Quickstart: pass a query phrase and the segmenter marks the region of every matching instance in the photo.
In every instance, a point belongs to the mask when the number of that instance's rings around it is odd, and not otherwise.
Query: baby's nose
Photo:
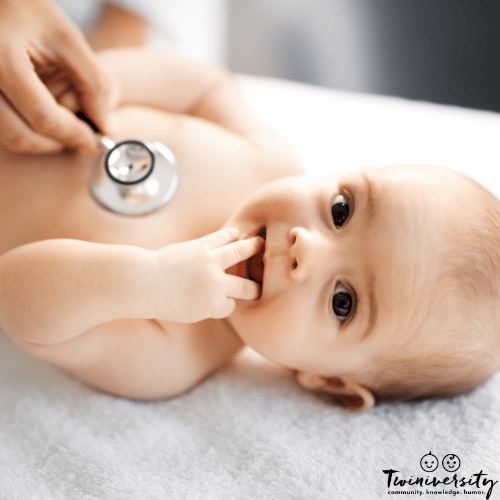
[[[296,281],[301,281],[307,279],[316,273],[324,272],[332,258],[332,250],[331,245],[325,236],[313,230],[297,227],[293,227],[289,233],[290,256],[289,273],[290,278]]]

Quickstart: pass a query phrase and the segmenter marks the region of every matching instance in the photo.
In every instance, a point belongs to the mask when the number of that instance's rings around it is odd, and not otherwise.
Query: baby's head
[[[455,394],[470,390],[489,378],[500,366],[500,263],[500,202],[477,183],[453,171],[431,166],[398,166],[378,169],[365,169],[337,176],[285,178],[264,186],[249,199],[227,224],[238,226],[243,235],[262,234],[267,238],[263,252],[239,267],[238,273],[262,282],[262,294],[258,300],[239,303],[230,320],[243,341],[268,358],[298,371],[298,382],[311,389],[331,394],[353,409],[366,409],[373,405],[376,399],[404,399]]]

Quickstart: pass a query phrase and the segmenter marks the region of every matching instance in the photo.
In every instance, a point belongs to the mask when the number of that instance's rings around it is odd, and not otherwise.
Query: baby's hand
[[[257,237],[237,241],[239,233],[237,229],[226,228],[196,240],[166,246],[156,252],[160,279],[160,293],[156,319],[187,323],[195,322],[208,318],[223,318],[231,314],[235,307],[235,299],[253,300],[257,298],[260,292],[258,284],[253,281],[224,273],[226,269],[256,254],[263,243],[263,238]]]

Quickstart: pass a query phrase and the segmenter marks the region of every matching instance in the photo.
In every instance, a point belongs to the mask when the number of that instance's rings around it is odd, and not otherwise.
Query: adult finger
[[[9,79],[1,78],[0,83],[1,90],[12,106],[33,131],[42,136],[54,139],[71,148],[76,148],[89,155],[95,154],[97,150],[97,140],[90,127],[77,118],[71,111],[58,104],[53,96],[26,60],[26,54],[17,61],[12,61],[11,57],[6,62],[2,71],[2,75],[10,75]]]
[[[69,91],[55,98],[59,104],[76,113],[79,111],[79,104],[78,99],[74,92]]]
[[[202,242],[209,246],[209,248],[214,249],[222,247],[236,240],[239,234],[238,229],[234,228],[223,228],[213,233],[206,235],[198,240]]]
[[[255,255],[261,248],[264,241],[263,237],[256,236],[247,239],[241,240],[228,244],[219,250],[220,257],[219,261],[223,269],[227,269],[232,266]]]
[[[67,76],[59,79],[45,81],[45,85],[53,96],[56,102],[76,113],[80,110],[80,104],[78,95],[71,82]]]
[[[0,143],[9,150],[18,153],[31,153],[42,154],[59,152],[63,149],[63,145],[57,141],[43,136],[36,133],[23,121],[0,92]]]
[[[101,131],[106,132],[108,128],[108,115],[113,105],[113,87],[110,74],[101,65],[83,36],[80,32],[72,33],[67,36],[64,44],[61,44],[58,48],[59,55],[66,65],[71,74],[81,99],[84,112],[97,126]]]
[[[251,280],[231,275],[227,275],[226,280],[226,296],[236,299],[249,300],[253,300],[259,297],[261,292],[261,288],[259,284]]]

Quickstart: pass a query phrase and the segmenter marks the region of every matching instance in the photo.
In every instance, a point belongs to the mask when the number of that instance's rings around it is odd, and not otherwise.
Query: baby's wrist
[[[166,319],[168,318],[160,318],[161,314],[162,306],[168,298],[166,296],[167,292],[165,272],[164,259],[161,259],[159,251],[153,251],[149,251],[149,263],[152,270],[150,291],[151,289],[151,297],[150,301],[151,305],[151,319]]]
[[[124,246],[124,252],[128,253],[128,257],[120,263],[124,267],[120,277],[125,278],[120,295],[120,317],[126,318],[155,319],[158,306],[159,286],[160,280],[158,275],[157,266],[156,252],[138,247],[130,247]]]
[[[188,302],[183,297],[181,285],[182,280],[181,276],[188,274],[182,270],[182,259],[178,258],[177,245],[170,245],[155,251],[151,251],[149,258],[154,270],[151,282],[151,301],[153,305],[153,319],[169,321],[177,321],[184,322],[178,317],[179,309]]]

